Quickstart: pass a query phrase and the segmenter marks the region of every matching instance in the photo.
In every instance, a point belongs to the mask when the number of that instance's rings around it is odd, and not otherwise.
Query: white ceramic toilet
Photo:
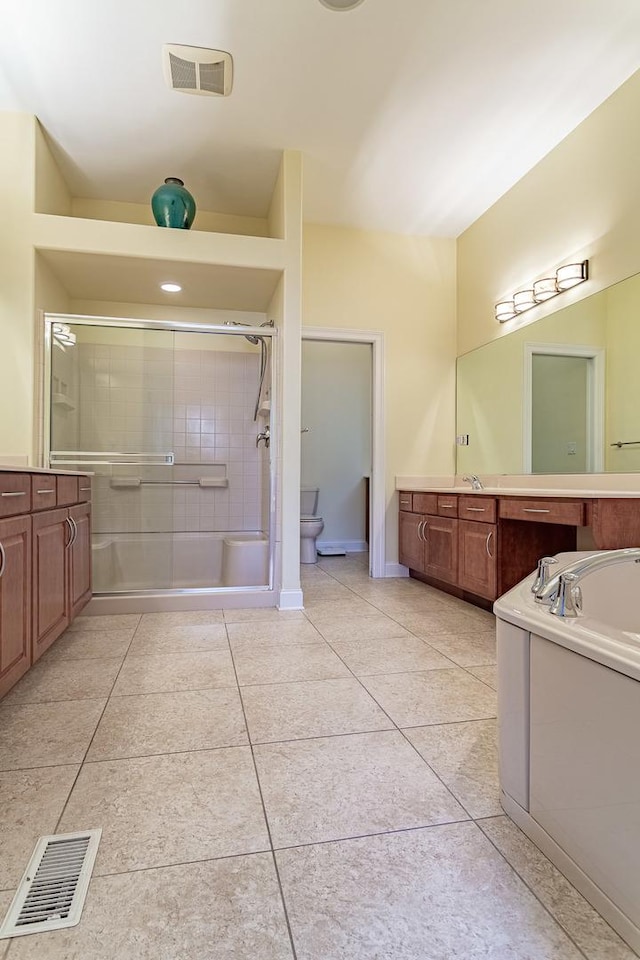
[[[303,487],[300,494],[300,563],[317,563],[316,540],[324,528],[323,518],[316,515],[318,506],[319,488]]]

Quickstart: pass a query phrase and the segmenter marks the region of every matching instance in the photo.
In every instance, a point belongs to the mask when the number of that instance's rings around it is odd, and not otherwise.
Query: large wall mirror
[[[457,434],[469,434],[469,444],[457,449],[457,473],[521,474],[526,473],[555,474],[640,471],[640,274],[577,302],[460,357],[457,364]]]

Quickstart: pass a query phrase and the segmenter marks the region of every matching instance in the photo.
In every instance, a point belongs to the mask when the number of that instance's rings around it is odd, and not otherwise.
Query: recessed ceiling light
[[[361,4],[364,0],[319,0],[323,5],[329,9],[336,11],[344,11],[352,9]]]
[[[179,292],[183,289],[179,284],[168,282],[160,284],[162,290],[166,292],[175,293]]]

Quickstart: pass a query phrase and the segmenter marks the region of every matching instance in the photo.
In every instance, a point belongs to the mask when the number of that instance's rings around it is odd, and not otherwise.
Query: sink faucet
[[[630,561],[640,563],[640,548],[625,548],[615,550],[603,551],[580,558],[567,566],[556,576],[546,578],[535,594],[535,601],[551,606],[550,612],[556,615],[566,617],[577,617],[581,611],[581,602],[579,582],[583,577],[599,569],[618,563]]]
[[[477,475],[472,474],[463,476],[463,482],[470,482],[473,490],[483,490],[483,485],[480,479]]]

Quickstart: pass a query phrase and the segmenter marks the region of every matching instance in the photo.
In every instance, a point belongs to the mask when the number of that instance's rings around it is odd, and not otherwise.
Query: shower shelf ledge
[[[71,411],[74,411],[76,408],[75,404],[71,402],[65,394],[58,393],[54,393],[52,397],[52,404],[57,407]]]

